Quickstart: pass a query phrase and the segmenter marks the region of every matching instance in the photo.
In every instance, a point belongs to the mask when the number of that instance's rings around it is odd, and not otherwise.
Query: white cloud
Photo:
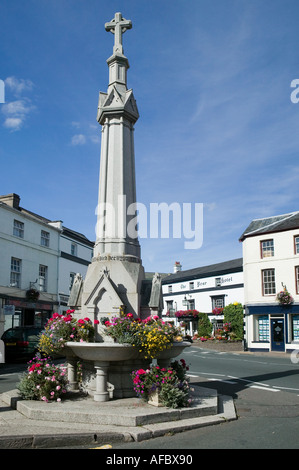
[[[86,142],[86,137],[82,134],[77,134],[73,136],[71,141],[72,145],[84,145]]]
[[[4,127],[6,127],[8,129],[15,131],[20,129],[22,125],[23,122],[21,118],[7,118],[4,122]]]
[[[11,77],[7,77],[5,80],[5,84],[8,88],[12,89],[10,90],[17,95],[19,95],[23,92],[26,91],[30,91],[33,89],[34,85],[32,81],[27,79],[17,79],[17,78],[13,76]]]
[[[6,103],[2,106],[2,112],[5,116],[4,127],[13,131],[20,130],[23,125],[28,114],[32,112],[36,108],[31,104],[31,100],[24,98],[19,100],[13,101]]]
[[[34,85],[32,81],[27,79],[18,79],[12,76],[8,77],[4,80],[6,88],[10,90],[13,95],[18,99],[6,103],[2,106],[1,110],[5,117],[3,125],[6,128],[12,131],[16,131],[21,129],[26,119],[30,113],[36,109],[29,98],[25,97],[20,97],[21,94],[27,92],[32,91]]]
[[[13,101],[3,105],[2,110],[2,112],[6,115],[24,115],[29,113],[33,108],[31,104],[30,100],[26,99],[27,100],[23,99],[24,100],[19,100]]]

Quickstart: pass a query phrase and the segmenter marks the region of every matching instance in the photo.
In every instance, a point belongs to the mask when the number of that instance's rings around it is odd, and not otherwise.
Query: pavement
[[[174,409],[150,405],[143,400],[136,398],[117,399],[102,403],[95,402],[92,397],[83,395],[79,392],[74,392],[61,402],[49,403],[37,401],[23,400],[18,396],[17,389],[0,394],[0,449],[44,449],[67,448],[79,446],[104,446],[119,442],[137,442],[172,433],[181,432],[204,426],[213,425],[237,419],[234,404],[232,398],[227,396],[219,396],[215,390],[202,387],[196,384],[191,384],[193,390],[193,401],[190,407],[186,408]]]
[[[174,409],[153,406],[137,398],[115,399],[102,403],[95,402],[92,397],[73,392],[60,403],[48,403],[37,401],[21,400],[17,390],[13,390],[0,394],[0,449],[45,449],[66,448],[84,446],[113,446],[117,442],[138,442],[160,436],[171,434],[205,426],[214,425],[237,419],[234,403],[231,397],[218,394],[216,390],[200,386],[192,382],[192,377],[190,385],[194,388],[192,405],[188,408]],[[285,353],[253,353],[238,351],[239,354],[254,355],[278,356],[285,357]],[[195,345],[205,349],[200,343]]]

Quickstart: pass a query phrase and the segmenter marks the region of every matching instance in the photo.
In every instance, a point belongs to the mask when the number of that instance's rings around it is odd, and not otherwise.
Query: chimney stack
[[[11,207],[15,209],[19,209],[20,197],[20,196],[14,193],[11,193],[11,194],[0,196],[0,202],[2,202]]]
[[[178,261],[176,261],[174,265],[174,273],[176,273],[182,270],[182,266],[180,262]]]

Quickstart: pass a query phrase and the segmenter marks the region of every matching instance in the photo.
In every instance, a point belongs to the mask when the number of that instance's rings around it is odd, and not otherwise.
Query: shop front
[[[299,305],[294,305],[286,307],[266,305],[268,306],[246,306],[245,311],[245,333],[247,345],[249,351],[262,351],[285,352],[290,353],[295,350],[299,350]]]
[[[38,301],[36,302],[29,302],[25,300],[17,299],[6,299],[3,306],[4,320],[4,331],[9,328],[13,328],[23,326],[30,326],[43,327],[51,316],[54,311],[55,303],[53,302]]]

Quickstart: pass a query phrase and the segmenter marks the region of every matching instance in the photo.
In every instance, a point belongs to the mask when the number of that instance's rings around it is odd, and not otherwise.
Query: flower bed
[[[147,401],[154,392],[158,392],[162,405],[168,407],[174,408],[190,406],[191,401],[190,394],[189,380],[186,375],[187,367],[183,358],[179,362],[177,361],[172,362],[170,367],[165,368],[161,368],[157,365],[145,370],[143,369],[136,370],[132,372],[132,377],[135,391],[137,396]]]

